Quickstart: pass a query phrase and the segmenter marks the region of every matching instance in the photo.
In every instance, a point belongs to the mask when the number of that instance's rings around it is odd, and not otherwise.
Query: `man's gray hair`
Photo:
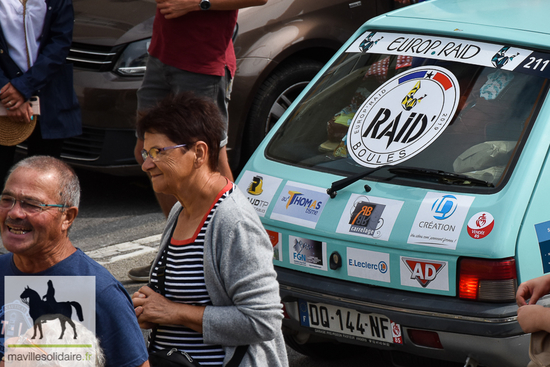
[[[17,163],[9,170],[6,181],[13,172],[18,168],[25,168],[32,169],[39,172],[46,173],[53,171],[58,179],[60,191],[60,199],[64,205],[78,207],[80,202],[80,192],[81,192],[79,180],[73,169],[67,164],[56,158],[48,156],[32,156],[22,160]]]

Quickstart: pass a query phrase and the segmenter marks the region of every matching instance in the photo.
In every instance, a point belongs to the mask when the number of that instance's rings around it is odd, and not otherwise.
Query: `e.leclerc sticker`
[[[490,213],[486,212],[479,212],[470,218],[467,227],[468,234],[475,239],[481,239],[485,237],[490,234],[494,226],[494,218]]]
[[[456,78],[449,70],[436,66],[425,66],[411,69],[394,77],[374,91],[356,113],[348,131],[347,148],[350,155],[354,161],[363,166],[373,168],[384,165],[394,165],[405,161],[421,152],[438,138],[449,124],[457,108],[460,94],[459,85]]]

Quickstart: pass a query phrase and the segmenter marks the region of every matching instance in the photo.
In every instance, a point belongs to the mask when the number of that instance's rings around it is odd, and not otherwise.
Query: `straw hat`
[[[6,116],[0,116],[0,145],[7,146],[13,146],[18,144],[24,141],[30,136],[34,129],[36,125],[36,116],[29,122],[31,123],[26,123],[15,121],[10,118]]]

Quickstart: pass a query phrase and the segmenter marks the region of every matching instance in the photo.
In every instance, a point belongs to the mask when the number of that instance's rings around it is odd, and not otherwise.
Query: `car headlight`
[[[150,38],[128,44],[124,51],[123,51],[115,65],[114,71],[124,76],[143,76],[145,72],[148,55],[147,51],[151,40]]]

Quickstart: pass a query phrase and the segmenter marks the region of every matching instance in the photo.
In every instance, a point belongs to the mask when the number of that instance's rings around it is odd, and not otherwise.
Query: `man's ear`
[[[62,229],[67,232],[72,225],[78,214],[78,208],[73,206],[74,207],[69,207],[64,210],[64,220],[63,218]]]

